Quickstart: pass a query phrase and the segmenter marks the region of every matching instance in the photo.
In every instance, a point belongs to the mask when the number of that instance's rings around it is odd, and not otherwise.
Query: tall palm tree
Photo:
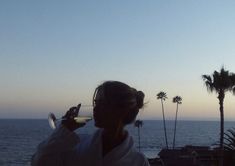
[[[163,101],[165,101],[167,98],[167,96],[165,92],[162,91],[160,92],[156,95],[158,100],[159,98],[161,101],[162,109],[163,119],[163,123],[165,136],[165,140],[167,149],[168,149],[168,142],[166,130],[165,116],[164,112],[164,108]]]
[[[172,101],[172,102],[177,104],[176,107],[175,123],[174,130],[173,145],[173,150],[175,147],[175,142],[176,128],[177,121],[178,111],[178,105],[181,104],[182,104],[182,98],[179,96],[175,96]]]
[[[138,128],[138,138],[139,148],[139,152],[140,150],[140,127],[142,127],[143,123],[143,121],[141,120],[136,120],[134,124],[134,126]]]
[[[225,67],[222,67],[220,71],[221,72],[215,71],[211,76],[209,75],[202,75],[202,78],[207,88],[208,92],[215,92],[218,94],[217,99],[218,97],[220,108],[219,106],[220,116],[220,149],[223,150],[224,148],[223,149],[224,136],[223,138],[224,132],[224,103],[225,93],[228,91],[232,91],[233,94],[235,94],[235,74],[228,71],[223,68]]]

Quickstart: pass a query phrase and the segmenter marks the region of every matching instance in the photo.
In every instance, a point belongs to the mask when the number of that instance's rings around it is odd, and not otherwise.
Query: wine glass
[[[74,119],[76,123],[80,123],[82,124],[86,123],[91,120],[92,120],[92,112],[93,106],[91,105],[81,105],[78,116],[76,117],[74,117]],[[66,120],[66,118],[61,118],[57,119],[54,113],[49,113],[48,115],[48,119],[49,125],[52,129],[56,129],[57,125],[57,123],[58,123],[63,120]]]

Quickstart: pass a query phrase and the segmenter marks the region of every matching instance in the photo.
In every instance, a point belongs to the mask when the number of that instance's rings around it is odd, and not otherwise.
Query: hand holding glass
[[[93,106],[91,105],[83,105],[79,104],[77,107],[79,110],[79,108],[82,109],[78,112],[82,112],[78,114],[78,116],[72,118],[74,119],[76,123],[84,124],[91,120],[92,120],[92,112]],[[49,113],[48,117],[48,121],[50,126],[52,129],[56,129],[57,125],[57,123],[63,120],[67,120],[67,118],[63,117],[59,119],[56,119],[56,117],[53,113]]]

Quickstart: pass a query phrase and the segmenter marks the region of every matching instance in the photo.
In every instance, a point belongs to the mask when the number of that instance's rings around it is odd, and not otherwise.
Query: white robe
[[[37,152],[33,155],[31,164],[34,166],[149,166],[148,161],[144,155],[136,150],[134,146],[133,138],[128,134],[126,139],[119,145],[112,150],[103,157],[102,154],[102,130],[100,129],[96,131],[93,135],[80,143],[78,135],[61,126],[55,130],[51,136],[46,140],[39,144]]]

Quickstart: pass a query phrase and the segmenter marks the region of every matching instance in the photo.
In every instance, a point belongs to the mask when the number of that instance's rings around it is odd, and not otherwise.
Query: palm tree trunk
[[[140,127],[138,127],[138,136],[139,148],[139,153],[140,151]]]
[[[220,129],[221,127],[220,131],[221,129],[220,136],[220,147],[222,151],[223,149],[223,145],[224,141],[223,137],[224,139],[224,117],[223,106],[220,107],[222,107],[220,111]]]
[[[219,98],[220,112],[220,147],[221,155],[220,166],[223,166],[223,161],[224,155],[223,150],[224,152],[224,145],[223,147],[224,143],[224,111],[223,104],[225,95],[223,91],[220,91],[219,93],[218,100]]]
[[[175,147],[175,142],[176,128],[177,121],[178,109],[178,102],[177,104],[176,112],[175,121],[174,131],[173,144],[173,150]]]
[[[165,135],[165,139],[167,150],[168,148],[168,142],[166,130],[165,116],[164,113],[164,108],[162,98],[161,100],[162,108],[163,119],[164,131]]]

